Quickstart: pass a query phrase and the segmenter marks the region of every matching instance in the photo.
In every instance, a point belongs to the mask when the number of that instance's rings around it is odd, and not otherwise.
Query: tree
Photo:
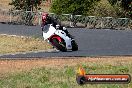
[[[111,5],[115,5],[119,0],[108,0]]]
[[[108,0],[112,6],[113,5],[114,5],[118,3],[119,2],[120,2],[120,6],[126,10],[132,9],[132,8],[128,7],[132,4],[132,1],[130,0]]]
[[[132,17],[132,1],[130,0],[107,0],[109,1],[111,5],[121,7],[124,11],[125,12],[124,15],[127,16]],[[118,4],[118,5],[117,6],[117,4]]]
[[[68,13],[81,15],[86,15],[88,10],[96,3],[94,2],[101,1],[99,0],[54,0],[51,7],[51,12],[58,14],[63,14],[61,13],[70,14]]]
[[[8,4],[13,5],[14,5],[14,9],[19,10],[29,11],[33,11],[34,6],[36,10],[37,8],[38,10],[38,6],[42,3],[42,0],[12,0],[12,2]]]
[[[22,11],[20,15],[22,22],[23,23],[27,25],[33,25],[33,21],[32,23],[33,19],[33,15],[32,12],[29,11],[34,11],[34,7],[37,11],[39,5],[42,3],[42,0],[12,0],[12,2],[8,4],[13,5],[14,5],[14,9],[17,10],[22,10],[23,12]]]

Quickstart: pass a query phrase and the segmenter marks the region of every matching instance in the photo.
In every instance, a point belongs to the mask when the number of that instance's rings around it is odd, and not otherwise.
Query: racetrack
[[[101,29],[103,30],[97,29],[92,29],[76,28],[68,28],[69,32],[74,36],[78,44],[79,48],[79,50],[74,52],[65,52],[55,51],[53,50],[49,52],[48,51],[42,52],[35,52],[22,54],[8,55],[1,55],[0,58],[15,58],[36,57],[64,57],[85,56],[119,56],[128,55],[132,55],[132,31],[130,30],[109,30]],[[23,36],[34,36],[42,38],[42,35],[41,30],[39,26],[32,26],[16,25],[0,24],[0,34],[20,35]]]

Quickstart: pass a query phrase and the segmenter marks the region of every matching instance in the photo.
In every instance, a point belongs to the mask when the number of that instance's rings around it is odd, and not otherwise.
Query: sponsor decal
[[[131,76],[128,74],[86,74],[85,70],[81,67],[80,67],[77,74],[76,79],[77,83],[81,85],[81,84],[92,83],[130,83],[131,79]]]

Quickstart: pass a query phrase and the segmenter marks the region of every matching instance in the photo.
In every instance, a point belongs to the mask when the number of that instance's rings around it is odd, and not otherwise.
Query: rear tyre
[[[67,50],[65,46],[65,43],[63,42],[64,41],[60,42],[56,39],[54,38],[52,41],[52,43],[56,48],[57,49],[63,52],[66,52]]]
[[[78,46],[76,42],[74,40],[71,42],[72,46],[72,51],[77,51],[78,50]]]

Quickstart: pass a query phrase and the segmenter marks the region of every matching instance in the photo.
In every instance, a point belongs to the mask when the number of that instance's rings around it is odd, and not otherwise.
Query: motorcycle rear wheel
[[[52,41],[52,43],[56,48],[57,49],[63,52],[66,52],[67,50],[65,46],[65,43],[63,42],[64,41],[60,42],[56,39],[54,38]]]
[[[78,46],[76,42],[74,40],[71,42],[72,46],[72,51],[77,51],[78,50]]]

